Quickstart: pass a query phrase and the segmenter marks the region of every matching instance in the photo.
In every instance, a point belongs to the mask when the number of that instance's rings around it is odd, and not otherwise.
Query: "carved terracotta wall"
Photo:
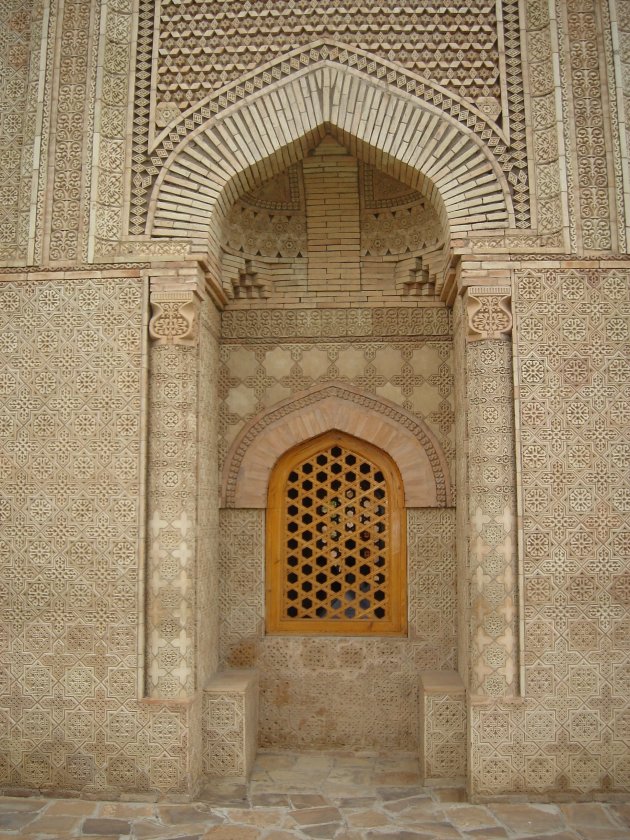
[[[0,373],[0,458],[2,481],[0,672],[0,787],[43,788],[95,792],[134,790],[184,792],[188,789],[188,706],[144,703],[142,682],[144,593],[143,488],[144,286],[135,270],[85,278],[60,274],[51,279],[38,276],[0,284],[0,333],[2,337],[2,369]]]
[[[421,667],[459,667],[473,688],[469,787],[474,796],[521,793],[601,795],[630,789],[628,538],[628,309],[630,0],[501,0],[436,11],[434,3],[367,3],[360,22],[346,3],[329,10],[304,0],[276,5],[196,1],[156,4],[151,0],[2,0],[0,10],[0,564],[0,786],[105,793],[190,793],[201,771],[202,686],[219,661],[218,599],[221,604],[221,662],[264,664],[262,741],[293,746],[322,744],[325,724],[333,742],[407,746],[417,736],[413,674]],[[458,473],[458,567],[460,632],[455,643],[452,510],[409,511],[413,637],[405,642],[264,639],[261,634],[262,519],[256,511],[218,511],[218,474],[230,445],[253,417],[300,391],[338,381],[422,417]],[[308,259],[295,253],[306,239],[306,219],[289,222],[300,161],[329,132],[355,157],[363,199],[361,253],[364,299],[339,298],[339,309],[317,309],[323,299],[285,303],[305,289]],[[380,306],[370,294],[420,292],[426,265],[391,266],[388,259],[425,246],[439,227],[453,258],[426,300]],[[219,248],[241,252],[253,199],[272,216],[254,226],[255,255],[229,266]],[[338,709],[356,699],[355,679],[367,685],[358,734],[348,713],[334,719],[312,697],[332,695]],[[204,263],[193,268],[214,282],[189,288],[185,270],[147,260],[185,261],[192,250]],[[209,33],[194,67],[186,53],[201,28]],[[238,294],[218,324],[222,281]],[[274,234],[281,256],[270,280],[265,263]],[[510,290],[514,308],[512,383],[509,339]],[[144,277],[174,280],[154,287],[151,309]],[[455,307],[455,364],[452,360],[449,305]],[[423,558],[439,556],[439,581]],[[239,224],[228,214],[231,207],[246,208]],[[414,199],[400,208],[401,184]]]
[[[515,294],[520,437],[519,447],[522,481],[522,517],[525,697],[512,703],[483,703],[473,706],[473,787],[479,794],[495,794],[501,791],[567,791],[575,794],[627,790],[630,780],[628,711],[630,628],[628,517],[629,454],[627,385],[629,373],[627,348],[630,307],[628,270],[583,269],[524,269],[516,274]]]

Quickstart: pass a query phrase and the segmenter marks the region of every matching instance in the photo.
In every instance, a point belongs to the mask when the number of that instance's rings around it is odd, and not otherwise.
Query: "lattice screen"
[[[384,451],[337,431],[324,434],[289,451],[276,465],[270,483],[267,546],[267,628],[269,632],[390,635],[403,633],[406,628],[406,584],[404,547],[402,486],[398,471]]]

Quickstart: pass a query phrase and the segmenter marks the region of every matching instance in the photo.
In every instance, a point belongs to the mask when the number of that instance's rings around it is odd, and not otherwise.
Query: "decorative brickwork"
[[[222,223],[221,242],[223,251],[221,269],[223,284],[231,300],[230,307],[259,308],[265,300],[270,307],[277,306],[368,302],[374,306],[410,300],[415,297],[434,298],[436,285],[441,282],[445,263],[445,230],[438,214],[427,198],[371,166],[357,162],[328,134],[305,162],[293,166],[235,202]]]
[[[259,739],[262,746],[290,747],[357,746],[408,749],[419,742],[418,672],[423,669],[454,669],[456,662],[455,643],[457,624],[454,541],[454,511],[450,509],[408,510],[409,639],[331,637],[313,639],[264,635],[264,511],[244,510],[222,510],[220,567],[221,665],[227,668],[257,667],[261,678]]]
[[[239,44],[245,17],[236,5],[187,3],[186,13],[164,9],[157,21],[150,3],[140,3],[140,34],[137,61],[139,73],[152,72],[157,94],[153,112],[159,130],[144,118],[136,120],[134,186],[141,187],[144,177],[157,174],[163,156],[160,146],[165,136],[170,147],[206,119],[251,92],[285,78],[320,60],[351,66],[377,79],[383,79],[448,113],[453,113],[464,126],[476,123],[490,149],[497,143],[489,138],[498,122],[504,129],[496,132],[503,167],[511,171],[510,183],[515,195],[519,226],[528,227],[529,219],[524,145],[525,133],[521,75],[518,4],[512,0],[503,0],[500,17],[484,3],[469,8],[466,13],[425,8],[375,7],[363,11],[360,35],[355,16],[340,8],[335,15],[309,7],[249,9],[247,38],[253,59],[246,60],[241,50],[237,59],[229,40],[232,33]],[[187,37],[204,33],[201,55],[212,54],[212,70],[199,55],[193,63],[187,53]],[[435,18],[438,30],[450,32],[447,51],[440,49],[439,63],[432,55],[438,41],[424,34],[432,31],[428,21]],[[136,115],[149,114],[150,90],[143,84],[136,91]],[[500,62],[497,49],[503,38],[507,46],[507,62]],[[315,27],[311,15],[319,16]],[[404,30],[404,43],[398,43]],[[138,225],[133,232],[144,232]]]
[[[258,344],[269,343],[269,338],[286,339],[290,338],[308,339],[312,342],[325,343],[335,336],[352,341],[369,337],[371,341],[381,342],[386,339],[416,336],[447,338],[451,333],[451,314],[449,308],[442,306],[404,308],[396,307],[380,309],[366,309],[358,307],[351,309],[314,309],[298,311],[277,310],[237,312],[227,310],[222,317],[222,338],[241,342],[245,340]]]
[[[236,503],[233,494],[245,450],[255,436],[249,427],[242,452],[235,441],[257,414],[266,414],[266,421],[258,432],[297,409],[312,405],[324,395],[315,393],[309,398],[305,392],[325,386],[337,388],[348,385],[364,394],[359,398],[351,394],[345,398],[366,410],[387,414],[380,400],[399,406],[405,411],[393,421],[417,436],[427,453],[436,483],[432,498],[439,504],[448,503],[449,496],[443,479],[444,469],[414,415],[422,421],[444,451],[450,472],[452,463],[452,377],[450,365],[450,341],[433,336],[444,335],[449,325],[448,311],[438,308],[390,310],[321,310],[310,313],[285,311],[224,313],[222,334],[226,340],[221,349],[220,409],[220,450],[222,464],[233,446],[225,485],[229,504]],[[253,472],[247,473],[248,501],[241,506],[259,505],[251,500],[265,497],[267,475],[274,462],[269,453],[280,456],[284,439],[287,448],[305,438],[293,435],[288,423],[276,441],[270,438],[254,474],[264,482],[259,488],[252,485]],[[342,410],[339,420],[328,425],[353,433]],[[367,434],[367,439],[389,452],[391,443],[383,426],[385,444]],[[288,335],[312,336],[311,340],[287,341],[283,336]],[[404,480],[409,466],[418,459],[400,461]],[[293,405],[291,394],[300,392],[306,403]],[[331,334],[348,336],[345,341],[329,342],[326,337]],[[265,413],[267,404],[282,403],[274,412]],[[313,422],[318,423],[318,432],[326,431],[314,410]],[[424,481],[419,470],[409,487]],[[422,502],[414,501],[408,504],[433,504],[425,494]],[[270,343],[266,335],[274,335],[282,344]]]
[[[195,623],[194,590],[190,589],[196,550],[195,469],[196,455],[196,347],[157,345],[151,351],[152,382],[150,406],[151,432],[149,503],[149,577],[148,632],[149,658],[147,675],[149,693],[154,696],[171,698],[190,695],[195,687]]]
[[[151,302],[153,313],[149,326],[149,333],[155,345],[168,344],[176,344],[196,346],[197,342],[197,313],[198,303],[193,292],[154,292],[151,296]]]
[[[519,163],[501,165],[497,157],[506,151],[503,139],[497,136],[491,143],[480,145],[472,126],[478,126],[480,135],[495,134],[482,117],[462,120],[462,113],[471,116],[459,103],[451,103],[452,114],[438,117],[402,95],[393,85],[384,88],[380,81],[365,78],[356,67],[332,66],[312,59],[312,51],[307,54],[308,76],[290,77],[274,85],[273,109],[266,110],[270,92],[260,98],[238,87],[237,107],[228,107],[233,97],[202,117],[201,125],[190,119],[191,132],[174,133],[153,156],[150,172],[156,176],[148,218],[139,201],[137,208],[138,220],[131,231],[162,237],[184,237],[192,241],[196,250],[207,249],[208,232],[218,239],[214,226],[219,224],[218,208],[222,215],[235,198],[249,190],[259,171],[252,149],[272,148],[263,158],[267,177],[277,174],[304,157],[328,133],[334,133],[352,155],[407,183],[411,189],[432,196],[446,227],[448,216],[452,233],[505,227],[514,223],[510,184],[523,182],[516,172],[506,179],[504,169],[521,168]],[[295,122],[296,105],[308,95],[305,84],[319,91],[316,108],[300,112],[299,122]],[[219,171],[213,162],[223,156],[224,136],[230,136],[233,147],[229,163]],[[383,131],[384,114],[399,111],[394,135]],[[349,90],[345,107],[341,110],[331,92],[339,88]],[[409,126],[415,126],[413,145],[408,142]],[[364,118],[357,122],[352,115],[366,108]],[[399,87],[408,87],[407,80],[401,77]],[[434,97],[444,101],[443,93],[434,92]],[[450,173],[457,172],[454,184]]]
[[[144,594],[138,579],[143,560],[139,541],[141,476],[142,286],[136,277],[115,276],[100,279],[58,278],[53,281],[34,280],[0,284],[0,331],[2,342],[0,461],[3,475],[2,602],[0,714],[12,724],[1,736],[0,785],[94,792],[130,790],[185,791],[189,783],[185,777],[188,710],[161,704],[148,707],[142,703],[141,640]]]
[[[457,330],[466,332],[466,344],[461,333],[456,336],[460,370],[457,385],[459,418],[458,423],[458,489],[464,496],[468,519],[461,508],[459,533],[460,575],[471,579],[469,601],[463,600],[462,607],[465,614],[470,613],[470,645],[465,652],[470,692],[494,696],[515,693],[518,685],[517,632],[517,588],[514,429],[513,391],[511,377],[512,357],[510,335],[512,324],[509,286],[469,286],[464,297],[464,320],[458,313]],[[465,459],[461,448],[469,452]]]
[[[471,691],[497,695],[515,692],[518,680],[516,650],[517,617],[516,606],[516,545],[514,431],[513,404],[511,394],[511,342],[496,340],[473,342],[467,347],[468,413],[470,455],[469,460],[469,573],[471,581]]]
[[[308,46],[313,40],[331,38],[361,48],[383,59],[395,58],[399,65],[434,80],[498,117],[501,110],[501,90],[506,81],[501,75],[497,30],[500,26],[494,7],[478,0],[467,5],[465,12],[453,8],[439,9],[426,2],[404,6],[391,2],[364,4],[358,17],[356,6],[341,2],[335,9],[319,7],[307,2],[248,5],[242,1],[201,3],[189,0],[183,4],[164,8],[159,23],[160,64],[157,76],[158,120],[166,125],[166,103],[172,103],[183,112],[204,98],[276,57],[281,57],[293,46]],[[187,48],[191,39],[203,34],[201,48],[193,62]],[[507,31],[518,31],[518,20],[507,18]],[[449,33],[449,42],[440,47],[436,33]],[[248,44],[248,51],[239,50],[239,44]]]

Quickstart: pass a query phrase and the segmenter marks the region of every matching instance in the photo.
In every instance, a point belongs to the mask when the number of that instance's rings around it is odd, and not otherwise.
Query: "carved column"
[[[216,561],[217,518],[216,411],[216,361],[218,342],[219,315],[209,296],[216,300],[200,263],[152,268],[150,275],[150,317],[149,428],[147,531],[146,688],[148,696],[166,698],[189,698],[216,667],[216,576],[213,565]]]
[[[468,542],[471,638],[470,655],[470,689],[473,694],[503,696],[516,693],[518,685],[517,642],[517,569],[514,405],[511,332],[512,326],[510,288],[506,286],[470,286],[464,293],[467,332],[466,343],[467,439],[468,461]]]

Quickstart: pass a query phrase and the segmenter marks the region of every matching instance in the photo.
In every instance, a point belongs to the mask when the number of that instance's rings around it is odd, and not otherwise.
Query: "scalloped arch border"
[[[277,404],[248,422],[235,440],[225,460],[222,484],[222,506],[229,508],[266,508],[269,476],[279,457],[292,447],[321,433],[334,429],[351,434],[377,446],[391,456],[401,472],[407,507],[449,507],[452,502],[450,478],[444,453],[434,436],[423,421],[388,401],[346,386],[330,384],[315,388]]]

